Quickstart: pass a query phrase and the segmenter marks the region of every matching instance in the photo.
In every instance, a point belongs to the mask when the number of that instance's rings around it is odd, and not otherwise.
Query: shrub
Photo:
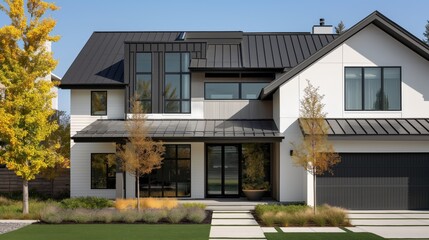
[[[134,210],[128,210],[121,213],[122,216],[122,220],[126,223],[134,223],[141,220],[142,218],[142,213]]]
[[[274,226],[275,222],[277,222],[275,218],[275,216],[274,212],[265,212],[259,217],[262,222],[267,226],[271,227]]]
[[[122,216],[116,210],[112,209],[101,209],[95,213],[95,217],[94,221],[106,223],[109,223],[122,220]]]
[[[167,198],[141,198],[140,201],[140,205],[142,209],[170,209],[178,207],[178,203],[177,199]],[[138,208],[137,207],[137,199],[116,199],[115,204],[115,208],[119,210],[130,209]]]
[[[0,206],[9,206],[13,204],[13,201],[5,197],[0,196]]]
[[[75,209],[79,208],[92,209],[99,209],[111,207],[113,206],[113,202],[110,200],[104,198],[94,197],[76,197],[78,198],[73,198],[65,199],[60,202],[62,207],[66,209]]]
[[[276,213],[279,212],[294,213],[298,212],[303,211],[309,208],[308,206],[304,205],[291,205],[271,204],[259,204],[255,207],[255,211],[256,215],[261,216],[263,213],[268,212],[272,212]]]
[[[48,206],[42,211],[40,220],[47,223],[59,223],[63,222],[64,218],[64,214],[61,213],[61,209],[57,206],[55,205],[51,205],[49,206]]]
[[[207,215],[206,214],[205,210],[198,207],[194,207],[192,208],[188,208],[188,215],[187,213],[186,219],[190,221],[191,222],[195,223],[199,223],[203,222]]]
[[[95,217],[94,211],[87,209],[80,208],[76,209],[63,211],[65,212],[67,216],[66,220],[77,223],[84,223],[93,222],[96,218]]]
[[[309,225],[326,226],[349,226],[347,215],[345,210],[337,207],[332,207],[328,205],[318,206],[316,215],[313,214],[311,208],[301,205],[290,205],[286,206],[282,205],[259,205],[254,209],[257,216],[265,226],[274,226],[278,225],[287,227],[288,226],[305,226]]]
[[[167,220],[171,223],[178,223],[184,219],[187,215],[187,209],[182,207],[177,207],[179,208],[174,208],[169,210],[167,214]]]
[[[205,210],[206,208],[206,204],[202,203],[191,202],[189,203],[182,203],[181,206],[185,208],[200,208]]]
[[[146,209],[141,212],[141,217],[144,222],[149,223],[157,223],[160,219],[164,218],[166,214],[165,213],[163,210],[155,209]]]

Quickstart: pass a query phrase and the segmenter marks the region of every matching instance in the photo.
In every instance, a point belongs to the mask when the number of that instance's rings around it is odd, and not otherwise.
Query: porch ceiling
[[[182,120],[156,120],[148,119],[145,123],[149,129],[148,134],[154,139],[167,141],[186,142],[255,142],[280,142],[284,137],[278,130],[273,120],[196,120],[192,119]],[[129,135],[126,129],[126,121],[122,120],[97,120],[82,130],[77,132],[72,138],[76,142],[103,142],[120,141],[128,137]]]

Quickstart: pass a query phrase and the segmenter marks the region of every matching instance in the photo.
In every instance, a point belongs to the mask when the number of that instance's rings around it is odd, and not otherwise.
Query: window
[[[401,69],[398,67],[347,67],[345,70],[345,109],[352,111],[359,111],[363,110],[368,111],[374,110],[375,111],[396,111],[401,110]]]
[[[165,53],[165,70],[164,93],[164,113],[191,113],[190,104],[190,74],[188,69],[189,65],[190,58],[189,53]]]
[[[210,100],[228,100],[245,99],[249,100],[258,98],[261,90],[269,83],[205,83],[205,99]]]
[[[111,163],[113,162],[108,160],[116,154],[97,153],[93,153],[91,156],[91,189],[115,189],[116,183],[116,163]]]
[[[107,114],[107,91],[92,91],[91,94],[91,115],[98,116],[108,115]]]
[[[136,79],[135,92],[137,100],[140,101],[144,112],[152,112],[152,103],[151,98],[152,98],[151,94],[152,90],[151,86],[152,78],[152,58],[151,53],[136,53]]]
[[[151,174],[140,177],[140,186],[141,196],[149,197],[190,197],[191,185],[191,145],[165,145],[166,150],[165,153],[163,163],[160,169],[153,170]]]
[[[0,164],[0,168],[6,168],[6,165],[4,164]]]
[[[256,99],[258,98],[261,91],[267,84],[268,83],[242,83],[241,86],[241,99]]]
[[[221,99],[226,99],[230,100],[235,99],[239,99],[239,83],[206,83],[205,86],[205,95],[206,99],[214,99],[212,100]]]

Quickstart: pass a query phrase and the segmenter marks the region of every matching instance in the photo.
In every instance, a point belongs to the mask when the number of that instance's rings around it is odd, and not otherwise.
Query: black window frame
[[[344,67],[344,111],[345,111],[354,112],[352,111],[361,112],[393,112],[402,111],[402,67],[400,66],[346,66],[348,67]],[[369,68],[380,69],[381,74],[380,79],[381,77],[381,92],[384,96],[384,69],[386,69],[390,68],[395,69],[393,68],[399,69],[399,79],[400,83],[399,90],[399,100],[400,104],[399,105],[399,109],[375,109],[373,110],[369,109],[365,109],[365,75],[364,77],[365,72],[364,70],[365,68]],[[346,105],[347,97],[347,88],[346,69],[361,69],[361,82],[362,90],[361,109],[347,109],[347,103]],[[381,106],[384,106],[383,102],[382,102]],[[384,98],[382,98],[382,101],[384,101]]]
[[[152,100],[153,90],[153,75],[152,71],[153,67],[153,59],[152,52],[146,52],[142,51],[144,52],[137,52],[134,54],[135,60],[134,59],[135,65],[135,80],[134,93],[137,93],[137,89],[138,85],[137,78],[138,75],[150,75],[150,85],[150,92],[151,90],[150,98],[148,99],[141,99],[140,97],[137,99],[136,100],[140,102],[150,102],[150,109],[145,111],[145,113],[152,113],[153,111],[153,104]],[[149,54],[150,55],[151,67],[151,71],[149,72],[141,71],[137,71],[138,67],[137,66],[137,55],[141,53],[145,54]]]
[[[242,84],[269,84],[269,82],[227,82],[221,81],[223,82],[204,82],[204,100],[214,100],[212,101],[221,100],[227,100],[231,101],[240,100],[258,100],[258,98],[252,99],[247,98],[243,98],[242,93]],[[221,98],[216,99],[208,98],[206,85],[208,84],[238,84],[238,98],[228,99],[229,98],[224,99],[226,98],[221,99]],[[262,89],[261,90],[262,92]]]
[[[170,51],[166,52],[164,52],[164,64],[163,62],[164,67],[163,71],[164,75],[163,86],[163,113],[168,114],[189,114],[193,111],[191,106],[192,104],[191,100],[192,90],[192,84],[191,73],[188,66],[187,72],[183,72],[183,61],[182,54],[188,54],[189,56],[189,62],[191,58],[191,52]],[[179,75],[180,77],[180,94],[178,99],[167,99],[166,96],[166,76],[168,75]],[[178,72],[167,72],[166,69],[166,54],[172,54],[170,53],[175,53],[180,54],[180,71]],[[187,99],[182,97],[183,93],[183,76],[188,74],[189,78],[189,98]],[[165,107],[167,102],[179,102],[179,112],[168,112]],[[189,102],[189,111],[185,112],[182,108],[182,102]]]
[[[108,114],[108,96],[107,91],[91,91],[91,104],[90,102],[91,107],[90,112],[91,110],[91,116],[107,116]],[[96,93],[104,93],[106,95],[105,100],[105,105],[106,113],[104,114],[96,114],[94,113],[93,104],[94,99],[93,98],[93,94]]]
[[[105,155],[115,155],[115,153],[91,153],[90,166],[90,188],[93,189],[116,189],[116,173],[117,169],[115,165],[115,177],[110,177],[108,176],[109,172],[107,169],[109,168],[109,165],[108,156],[106,156],[105,162],[106,172],[106,186],[105,188],[93,187],[93,168],[92,166],[93,156],[96,155],[104,154]],[[110,179],[111,181],[113,178],[115,182],[114,187],[109,187],[108,181]]]
[[[174,161],[175,163],[175,173],[176,171],[175,187],[176,193],[175,191],[175,196],[165,196],[164,193],[164,183],[165,179],[164,175],[165,173],[165,169],[163,169],[164,164],[162,165],[160,169],[157,169],[162,171],[162,178],[163,182],[162,187],[162,196],[160,197],[173,198],[178,198],[176,197],[185,198],[190,198],[191,196],[192,182],[191,178],[189,181],[189,190],[190,188],[189,196],[178,196],[178,183],[177,175],[179,166],[178,163],[180,161],[188,160],[190,164],[189,163],[190,167],[189,172],[190,172],[190,176],[192,179],[192,148],[191,144],[164,144],[165,148],[174,146],[175,150],[175,157],[173,158],[169,158],[165,157],[163,161]],[[179,156],[178,151],[179,147],[185,147],[189,148],[190,154],[189,158],[179,158]],[[155,196],[151,196],[151,181],[154,176],[152,172],[151,174],[146,175],[148,182],[148,188],[147,197],[153,197]],[[147,195],[141,194],[141,196],[145,196]],[[144,184],[140,184],[141,187]]]

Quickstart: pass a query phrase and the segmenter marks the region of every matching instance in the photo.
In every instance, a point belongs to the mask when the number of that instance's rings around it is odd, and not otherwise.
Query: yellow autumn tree
[[[340,162],[340,156],[335,152],[332,144],[328,140],[327,135],[329,127],[327,125],[325,121],[326,113],[323,112],[324,105],[322,102],[324,96],[318,93],[319,88],[313,86],[308,80],[307,82],[308,86],[304,90],[304,95],[301,101],[299,124],[304,135],[301,143],[297,144],[293,143],[292,158],[297,165],[303,167],[308,172],[313,175],[313,212],[316,213],[316,205],[317,201],[316,194],[316,182],[317,175],[321,175],[327,172],[331,172],[331,167]]]
[[[129,135],[124,145],[118,144],[117,148],[116,155],[121,162],[121,168],[127,172],[135,176],[137,187],[137,210],[140,210],[140,190],[139,177],[149,174],[155,169],[159,169],[162,164],[165,148],[162,142],[158,141],[155,141],[149,136],[147,127],[145,124],[146,119],[145,114],[145,109],[139,101],[132,100],[132,116],[126,123],[126,129]]]
[[[56,96],[51,90],[56,84],[47,79],[57,62],[45,46],[48,41],[57,41],[60,37],[49,35],[57,23],[54,19],[43,17],[48,10],[57,10],[57,5],[39,0],[13,0],[5,0],[5,4],[0,6],[0,10],[6,14],[11,21],[9,25],[1,26],[0,31],[0,85],[4,86],[5,96],[0,101],[0,141],[3,145],[0,149],[0,164],[6,164],[8,169],[13,171],[23,179],[23,214],[29,213],[28,198],[28,181],[33,180],[43,169],[54,166],[58,162],[63,161],[63,157],[56,151],[59,147],[59,143],[43,144],[51,134],[58,126],[57,122],[49,120],[55,112],[52,108],[51,101]]]

